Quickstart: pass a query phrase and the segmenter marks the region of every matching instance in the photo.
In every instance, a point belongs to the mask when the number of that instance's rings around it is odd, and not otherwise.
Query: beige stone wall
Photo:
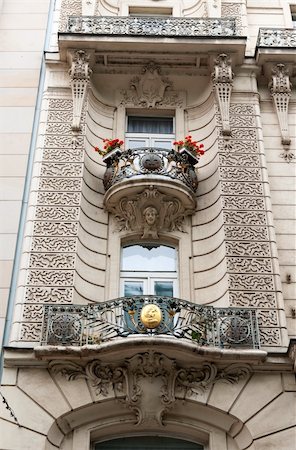
[[[49,8],[49,0],[21,0],[17,1],[9,0],[3,0],[0,4],[0,141],[0,271],[0,342],[2,337],[6,307],[10,284],[22,200],[26,169],[35,109],[43,48]]]

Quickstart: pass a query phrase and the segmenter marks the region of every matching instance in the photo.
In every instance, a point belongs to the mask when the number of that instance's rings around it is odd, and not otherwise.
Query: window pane
[[[173,297],[174,296],[173,287],[173,281],[155,281],[154,284],[154,291],[155,295],[164,296],[169,296]]]
[[[173,144],[173,139],[167,140],[161,140],[153,139],[153,147],[161,148],[165,149],[170,150],[174,147]]]
[[[167,437],[151,436],[142,436],[138,437],[129,437],[116,439],[105,442],[97,443],[95,446],[95,450],[135,450],[162,450],[166,449],[175,450],[202,450],[205,448],[201,445],[196,443],[191,442]]]
[[[128,119],[127,133],[140,133],[161,134],[173,134],[173,117],[141,117],[129,116]]]
[[[148,145],[147,139],[126,139],[127,144],[127,148],[131,149],[135,149],[143,147],[147,147]]]
[[[124,296],[128,296],[143,295],[143,282],[139,281],[125,281],[124,284]]]
[[[176,271],[176,249],[163,245],[155,246],[135,245],[133,246],[124,247],[122,253],[122,270],[127,271],[133,271],[158,272],[163,271],[165,272]]]

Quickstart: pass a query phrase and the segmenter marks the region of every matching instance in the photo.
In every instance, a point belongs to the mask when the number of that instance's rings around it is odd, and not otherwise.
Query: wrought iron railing
[[[291,47],[295,49],[296,45],[296,29],[286,29],[260,28],[259,30],[257,43],[257,47]]]
[[[236,35],[236,23],[235,18],[217,18],[213,19],[165,17],[113,17],[91,16],[72,16],[68,18],[67,33],[81,33],[101,35],[153,36],[176,37],[232,37]]]
[[[141,175],[146,175],[150,174],[165,176],[180,181],[194,192],[196,191],[198,184],[197,176],[194,166],[198,161],[198,157],[187,152],[177,152],[174,150],[168,150],[160,148],[144,147],[130,150],[124,150],[118,149],[114,151],[109,155],[104,157],[107,166],[104,178],[104,186],[106,191],[114,184],[123,180]]]
[[[127,338],[133,335],[142,335],[149,336],[168,335],[175,339],[182,338],[202,346],[207,346],[225,348],[259,348],[258,325],[255,309],[244,308],[215,308],[211,306],[202,306],[186,301],[170,297],[150,296],[137,296],[133,297],[124,297],[102,303],[87,305],[45,305],[41,342],[42,345],[58,345],[77,346],[99,344],[106,341],[123,338]]]

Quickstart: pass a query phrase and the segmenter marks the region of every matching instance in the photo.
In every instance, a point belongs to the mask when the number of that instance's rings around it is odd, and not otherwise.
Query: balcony
[[[290,63],[294,66],[296,54],[296,29],[265,28],[260,28],[259,30],[256,49],[256,59],[259,64],[270,63]]]
[[[170,37],[232,37],[236,35],[236,22],[234,18],[218,18],[212,19],[165,17],[125,17],[73,16],[68,19],[67,33],[71,33],[103,35],[110,36],[110,35],[121,36],[138,36],[153,37],[157,36]]]
[[[111,212],[122,221],[126,229],[132,229],[133,225],[140,229],[144,227],[143,221],[137,215],[137,211],[143,211],[151,204],[157,211],[159,229],[166,231],[174,231],[174,228],[181,228],[180,219],[194,212],[196,205],[195,193],[198,183],[195,166],[199,158],[186,150],[178,152],[161,148],[144,147],[135,149],[127,150],[116,149],[106,155],[103,159],[107,166],[104,177],[104,186],[106,191],[104,202],[106,209]],[[132,219],[128,217],[128,209],[130,209],[130,215],[135,215]],[[170,217],[173,208],[175,212]],[[166,212],[166,218],[161,216]]]
[[[149,296],[136,296],[134,297],[124,297],[102,303],[87,305],[45,305],[41,341],[41,345],[60,346],[73,346],[98,345],[107,341],[129,339],[133,336],[144,336],[148,337],[167,336],[174,340],[183,339],[200,346],[228,349],[234,348],[245,349],[259,349],[258,325],[255,309],[225,308],[217,308],[199,305],[171,297]]]
[[[103,53],[105,57],[104,61],[106,65],[106,55],[113,59],[117,52],[127,54],[133,52],[151,52],[152,47],[155,43],[157,52],[161,53],[165,52],[173,55],[177,55],[181,58],[191,53],[195,55],[202,54],[207,55],[209,51],[223,53],[223,52],[232,53],[237,63],[242,62],[245,50],[246,38],[239,35],[235,18],[195,18],[173,17],[136,17],[70,16],[65,30],[59,33],[59,46],[62,59],[67,60],[67,51],[74,49],[92,49],[99,55]]]

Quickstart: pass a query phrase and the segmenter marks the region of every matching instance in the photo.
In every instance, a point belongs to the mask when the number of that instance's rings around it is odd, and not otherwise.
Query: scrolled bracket
[[[215,60],[214,70],[212,74],[212,79],[215,92],[218,103],[222,121],[222,132],[224,136],[231,136],[230,119],[230,115],[229,111],[233,80],[233,74],[231,66],[231,60],[228,55],[224,54],[220,54]]]
[[[83,50],[76,50],[71,54],[72,60],[71,67],[69,71],[71,90],[72,88],[73,108],[73,112],[72,129],[74,133],[80,132],[81,126],[81,121],[82,111],[92,71],[89,66],[90,64],[90,54]]]
[[[285,152],[281,155],[285,160],[289,162],[294,156],[289,150],[289,146],[291,142],[291,139],[289,135],[288,124],[288,110],[289,102],[291,95],[291,89],[292,85],[289,78],[289,71],[287,67],[283,64],[277,64],[272,70],[272,75],[269,87],[274,104],[277,115],[281,133],[281,141],[284,147],[288,147],[288,148],[285,148]]]

